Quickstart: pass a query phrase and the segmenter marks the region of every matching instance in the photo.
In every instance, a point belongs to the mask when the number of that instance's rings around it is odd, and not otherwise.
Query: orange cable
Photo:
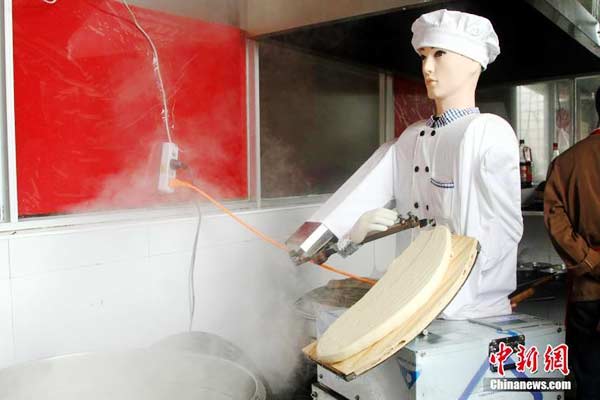
[[[264,234],[241,219],[214,198],[199,188],[188,182],[177,179],[170,180],[170,186],[174,188],[179,187],[184,187],[195,191],[204,197],[237,222],[244,227],[266,242],[267,242],[278,248],[287,252],[287,247],[284,245]],[[368,278],[360,277],[355,275],[338,269],[326,264],[319,264],[315,262],[312,263],[325,269],[348,277],[355,280],[374,285],[376,281]]]

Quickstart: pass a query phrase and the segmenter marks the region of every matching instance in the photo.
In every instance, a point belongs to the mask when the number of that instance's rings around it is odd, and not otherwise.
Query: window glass
[[[476,104],[482,113],[491,113],[500,116],[512,125],[516,131],[516,124],[514,112],[515,110],[514,104],[515,100],[515,86],[500,86],[498,87],[479,89],[476,92]]]
[[[580,4],[581,4],[585,7],[587,11],[595,17],[598,18],[598,11],[599,13],[598,6],[598,0],[578,0]]]
[[[554,107],[553,111],[554,117],[554,138],[553,142],[558,144],[558,148],[560,153],[566,150],[573,144],[574,136],[574,112],[573,79],[556,81],[554,87]]]
[[[533,177],[534,182],[539,182],[545,180],[549,164],[552,158],[553,143],[557,143],[559,152],[563,152],[571,146],[573,141],[573,109],[574,105],[573,98],[573,80],[569,79],[550,81],[529,85],[517,86],[517,133],[520,139],[524,139],[526,145],[531,148],[532,155]]]
[[[271,43],[261,43],[259,52],[260,58],[260,123],[261,173],[262,195],[266,198],[332,193],[372,154],[379,144],[379,73],[329,60]]]
[[[600,86],[600,76],[595,76],[593,77],[579,78],[575,80],[576,92],[576,105],[577,109],[576,132],[576,140],[578,141],[588,136],[590,132],[598,126],[598,118],[595,105],[595,92]]]
[[[247,194],[245,67],[245,35],[238,27],[175,15],[147,8],[131,6],[135,20],[124,3],[107,0],[60,0],[55,2],[35,0],[13,1],[14,69],[18,203],[20,217],[147,206],[161,203],[184,200],[184,194],[162,195],[157,190],[162,143],[172,140],[180,149],[180,160],[189,166],[185,175],[200,182],[204,188],[219,197],[233,199],[245,198]]]
[[[533,178],[534,182],[539,182],[545,179],[548,165],[552,139],[550,134],[549,123],[549,99],[550,97],[549,84],[545,83],[520,86],[517,89],[518,113],[518,129],[517,134],[519,138],[524,140],[526,145],[531,148],[532,160]]]

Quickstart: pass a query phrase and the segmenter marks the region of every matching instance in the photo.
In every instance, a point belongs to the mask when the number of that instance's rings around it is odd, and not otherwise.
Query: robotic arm
[[[363,245],[370,242],[404,230],[419,227],[424,227],[434,221],[423,219],[419,219],[409,212],[406,217],[399,214],[395,222],[387,230],[371,232],[359,243],[355,243],[350,240],[345,238],[339,239],[322,223],[309,221],[304,223],[286,242],[290,256],[296,265],[300,265],[307,262],[313,262],[319,264],[323,263],[332,255],[337,253],[345,257],[351,255]]]

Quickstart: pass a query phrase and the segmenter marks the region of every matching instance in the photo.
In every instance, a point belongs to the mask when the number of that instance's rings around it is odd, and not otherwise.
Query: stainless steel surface
[[[260,95],[259,52],[258,47],[258,43],[253,40],[246,39],[246,89],[247,103],[246,107],[247,117],[247,147],[248,151],[247,164],[247,181],[248,199],[256,201],[257,208],[261,208],[262,204],[261,172],[260,163]]]
[[[18,365],[0,371],[0,399],[5,400],[29,399],[42,400],[143,400],[199,400],[263,400],[265,395],[257,392],[257,378],[249,371],[237,363],[218,357],[165,350],[155,348],[116,353],[94,354],[81,354],[59,357]]]
[[[529,271],[539,271],[553,266],[554,264],[549,263],[545,262],[538,262],[535,261],[531,262],[526,262],[518,265],[517,269],[518,273],[520,271],[528,272]]]
[[[432,0],[340,0],[332,1],[312,0],[292,1],[270,0],[246,0],[243,13],[244,27],[250,35],[254,36],[289,30],[295,28],[369,14],[382,12],[394,9],[400,9],[406,7],[424,5],[436,2]]]
[[[409,212],[406,217],[399,215],[399,216],[394,225],[390,226],[386,231],[380,232],[374,232],[367,235],[361,244],[364,244],[395,233],[409,229],[419,227],[423,227],[429,224],[433,224],[434,220],[419,219],[418,217]]]
[[[570,36],[597,56],[600,56],[600,39],[599,30],[600,26],[597,19],[582,5],[577,0],[527,0],[531,5],[548,18]]]
[[[419,219],[409,212],[407,216],[399,215],[394,225],[390,226],[386,231],[380,232],[373,232],[367,235],[362,243],[356,244],[345,238],[340,240],[322,224],[310,221],[304,223],[286,242],[290,256],[294,262],[298,265],[308,262],[323,263],[333,254],[337,253],[345,257],[351,255],[363,245],[372,241],[409,229],[419,227],[423,227],[429,224],[435,224],[434,220]]]
[[[240,26],[241,14],[245,8],[242,5],[244,0],[149,0],[128,0],[131,4],[136,6],[158,10],[172,14],[199,19],[207,21],[226,24],[236,26]]]
[[[7,113],[4,111],[0,117],[0,129],[3,134],[0,134],[0,222],[4,222],[8,220],[10,216],[9,187],[9,176],[10,176],[8,160],[9,160],[7,137],[4,133],[7,132]],[[7,66],[5,53],[6,37],[6,23],[3,21],[2,37],[0,45],[2,52],[0,67],[0,87],[5,88],[0,95],[0,106],[2,110],[7,110],[7,94],[10,89],[6,88],[6,82]]]
[[[296,311],[306,319],[316,321],[318,313],[325,310],[341,309],[346,309],[351,307],[365,295],[370,290],[372,286],[369,284],[351,279],[342,279],[340,280],[330,280],[327,285],[316,288],[306,293],[295,302]]]
[[[553,265],[549,267],[540,269],[540,272],[548,274],[562,275],[567,273],[567,269],[565,265],[564,264],[560,264],[558,265]]]
[[[329,390],[324,387],[318,383],[314,383],[312,386],[311,398],[321,400],[346,400],[346,398],[336,394]]]
[[[185,332],[167,337],[154,344],[151,348],[159,350],[208,356],[230,361],[246,369],[255,378],[256,384],[256,394],[257,398],[269,398],[271,391],[266,381],[256,366],[251,359],[247,357],[241,349],[227,340],[217,335],[211,333],[194,331],[196,332]]]
[[[429,327],[429,335],[417,337],[382,364],[348,382],[334,373],[320,366],[318,368],[318,383],[312,386],[313,390],[329,399],[336,399],[338,395],[343,399],[393,400],[442,399],[474,398],[496,400],[531,399],[531,392],[487,392],[484,387],[484,378],[500,377],[487,367],[480,378],[473,381],[473,376],[489,357],[489,344],[494,340],[498,343],[515,333],[523,337],[527,346],[535,345],[539,348],[564,343],[564,330],[563,325],[522,314],[514,314],[469,321],[454,321],[435,319]],[[542,378],[563,379],[560,371],[548,372],[539,369],[535,376]],[[541,398],[548,399],[564,398],[563,392],[544,392]]]
[[[290,31],[269,35],[270,39],[359,65],[367,65],[419,80],[423,78],[411,43],[410,25],[420,14],[442,8],[474,13],[490,19],[500,39],[502,53],[481,77],[479,88],[489,88],[504,85],[514,85],[596,73],[599,69],[597,22],[588,11],[574,0],[520,0],[507,3],[499,1],[450,0],[442,2],[432,2],[404,9],[389,9],[383,12],[295,29]],[[552,55],[552,63],[540,58],[538,54]],[[536,48],[538,52],[530,52],[530,48]]]
[[[349,308],[361,298],[372,287],[368,284],[348,279],[343,280],[330,280],[326,286],[319,287],[310,291],[297,299],[294,305],[296,311],[302,322],[301,327],[303,347],[317,339],[317,331],[316,324],[317,316],[322,312],[330,311]]]
[[[294,262],[298,265],[309,261],[327,245],[333,241],[337,241],[335,235],[324,225],[320,223],[308,221],[301,225],[298,229],[285,243],[288,248],[290,256]]]
[[[13,29],[12,2],[3,2],[2,15],[2,71],[1,69],[2,77],[1,81],[3,90],[2,97],[3,102],[2,127],[5,133],[2,145],[6,145],[5,157],[2,162],[4,163],[4,180],[2,190],[3,202],[3,206],[5,213],[4,218],[9,222],[15,224],[18,220],[18,195],[16,162],[16,139],[15,104],[13,49]]]

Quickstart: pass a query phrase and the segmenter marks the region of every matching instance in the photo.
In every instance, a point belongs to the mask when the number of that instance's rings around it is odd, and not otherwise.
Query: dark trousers
[[[600,301],[587,301],[570,303],[567,312],[567,325],[566,340],[569,347],[569,359],[575,378],[577,386],[577,400],[600,400]]]

